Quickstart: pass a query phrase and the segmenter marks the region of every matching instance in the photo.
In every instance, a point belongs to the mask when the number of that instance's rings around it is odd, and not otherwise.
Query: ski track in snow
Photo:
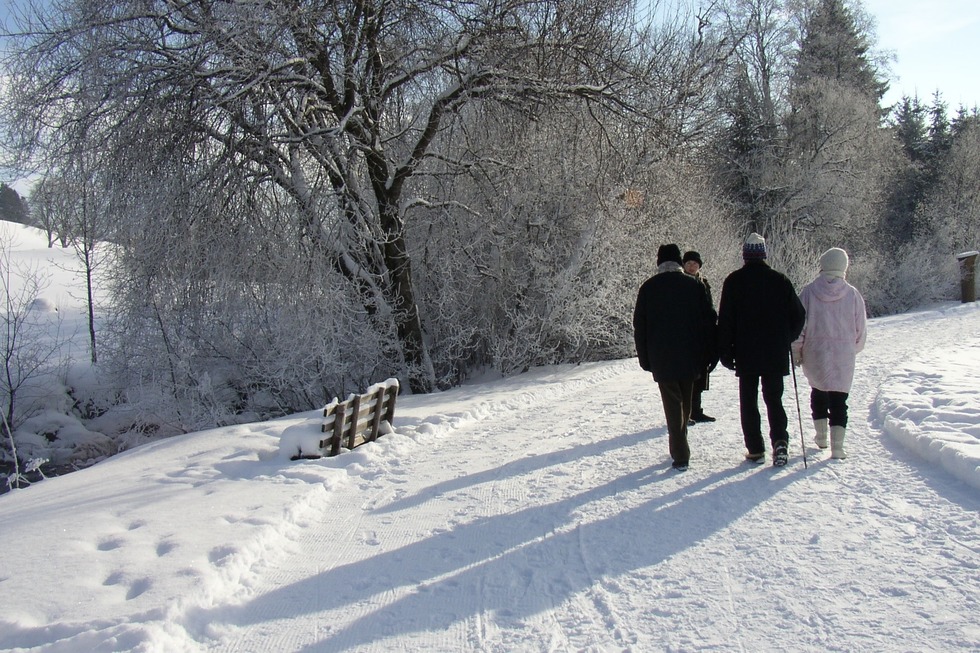
[[[917,336],[890,340],[887,328],[900,318],[872,322],[867,352],[859,356],[848,435],[849,460],[833,461],[810,442],[807,381],[797,374],[809,466],[803,466],[791,378],[784,398],[791,424],[791,463],[784,469],[743,464],[734,376],[719,367],[704,405],[719,421],[691,428],[692,467],[685,475],[670,470],[661,406],[655,383],[632,362],[581,366],[550,381],[544,372],[538,385],[489,402],[460,389],[459,412],[429,415],[426,404],[443,405],[439,396],[414,398],[396,413],[396,431],[377,456],[377,444],[341,456],[349,478],[310,504],[308,522],[292,534],[288,555],[257,557],[245,599],[189,609],[179,619],[207,650],[222,651],[533,651],[976,650],[980,645],[978,593],[977,498],[961,484],[911,454],[882,432],[873,411],[879,387],[898,364],[923,354],[935,324],[914,325]],[[952,341],[974,333],[977,315],[951,312],[942,323]]]

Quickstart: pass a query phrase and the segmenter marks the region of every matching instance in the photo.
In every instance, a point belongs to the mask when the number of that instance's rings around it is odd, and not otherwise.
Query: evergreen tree
[[[810,246],[818,250],[834,244],[859,252],[874,246],[880,219],[879,207],[888,181],[888,168],[896,150],[890,136],[879,129],[883,115],[880,100],[886,89],[872,56],[873,37],[859,12],[843,0],[810,0],[804,6],[794,67],[790,76],[789,97],[790,110],[785,120],[787,139],[784,167],[787,171],[783,186],[794,189],[784,194],[789,198],[780,221],[784,229],[807,233]]]
[[[975,106],[971,109],[967,109],[962,103],[957,110],[957,115],[952,119],[951,129],[954,141],[962,136],[968,129],[980,127],[980,110]]]
[[[927,124],[925,118],[926,110],[917,96],[904,96],[893,109],[890,124],[905,156],[905,163],[894,173],[882,218],[882,234],[891,247],[895,248],[910,241],[913,233],[914,218],[917,208],[924,198],[926,160],[929,148]]]
[[[27,205],[21,196],[11,187],[4,183],[0,183],[0,220],[24,224],[29,224],[29,211]]]
[[[906,156],[913,162],[923,161],[927,155],[927,130],[924,118],[925,109],[917,97],[903,96],[899,103],[893,108],[892,126]]]
[[[926,152],[926,157],[933,175],[938,175],[944,160],[948,154],[953,142],[953,134],[947,112],[947,105],[942,99],[941,94],[938,90],[934,93],[932,105],[929,110],[928,138]]]
[[[884,230],[893,243],[898,245],[906,243],[922,231],[923,226],[917,216],[935,194],[941,185],[954,140],[953,126],[948,117],[946,104],[938,90],[934,93],[932,104],[927,108],[916,98],[903,97],[893,112],[892,126],[907,158],[907,165],[896,173],[891,185],[884,218],[885,226]]]
[[[888,88],[888,83],[880,79],[879,72],[869,56],[870,36],[860,30],[851,11],[842,0],[820,0],[805,22],[796,65],[793,76],[793,85],[798,89],[803,88],[807,83],[816,79],[831,80],[843,86],[859,91],[872,97],[876,102],[881,100]]]
[[[734,204],[739,215],[748,217],[748,230],[759,231],[765,217],[765,189],[761,186],[765,169],[773,158],[771,149],[776,133],[775,125],[767,124],[762,100],[743,68],[736,78],[735,83],[723,99],[730,121],[722,139],[720,147],[721,163],[719,172],[727,195]]]
[[[803,20],[798,53],[790,81],[790,113],[787,119],[788,134],[795,150],[807,156],[814,156],[849,119],[846,113],[856,118],[872,108],[881,115],[879,103],[889,85],[882,81],[869,53],[871,37],[859,28],[854,16],[843,0],[817,0]]]

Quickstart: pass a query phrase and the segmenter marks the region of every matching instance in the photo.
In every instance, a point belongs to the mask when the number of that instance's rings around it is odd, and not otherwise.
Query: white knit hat
[[[820,269],[823,274],[840,278],[844,278],[849,264],[849,260],[847,252],[840,248],[831,248],[821,255],[820,260]]]
[[[761,260],[767,258],[766,240],[759,234],[754,232],[748,236],[743,245],[743,260]]]

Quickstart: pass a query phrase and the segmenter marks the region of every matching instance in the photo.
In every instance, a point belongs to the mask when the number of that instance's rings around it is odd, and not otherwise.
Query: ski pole
[[[807,464],[805,440],[803,429],[800,405],[798,390],[797,377],[795,370],[795,366],[792,359],[792,350],[790,353],[790,366],[792,371],[795,397],[798,416],[798,420],[800,429],[801,447],[803,454],[804,468],[808,468]]]

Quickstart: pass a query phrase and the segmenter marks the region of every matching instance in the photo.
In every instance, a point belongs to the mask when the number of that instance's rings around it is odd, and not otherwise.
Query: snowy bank
[[[976,488],[980,488],[980,337],[965,342],[960,346],[935,351],[902,365],[886,378],[875,401],[875,409],[883,431],[923,458],[942,466],[954,476]]]

